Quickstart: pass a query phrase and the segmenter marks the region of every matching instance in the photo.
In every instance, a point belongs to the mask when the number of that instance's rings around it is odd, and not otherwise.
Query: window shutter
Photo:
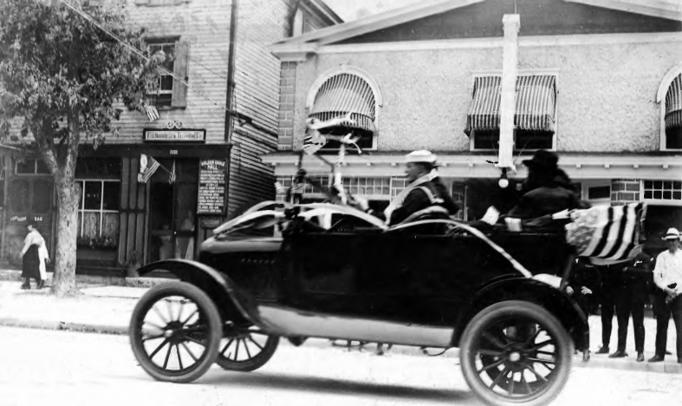
[[[187,90],[187,86],[178,79],[179,78],[183,79],[186,83],[188,80],[188,67],[189,43],[180,41],[175,43],[174,77],[173,82],[173,92],[172,96],[171,107],[186,107]]]

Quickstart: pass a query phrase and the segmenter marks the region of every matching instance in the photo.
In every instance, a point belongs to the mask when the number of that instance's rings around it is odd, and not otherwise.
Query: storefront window
[[[18,175],[34,175],[38,174],[45,175],[49,174],[49,170],[42,160],[43,159],[20,159],[16,161],[15,172]]]
[[[117,244],[119,228],[119,218],[120,180],[78,180],[81,190],[81,197],[79,202],[78,229],[78,243],[80,247],[101,248],[115,248]]]

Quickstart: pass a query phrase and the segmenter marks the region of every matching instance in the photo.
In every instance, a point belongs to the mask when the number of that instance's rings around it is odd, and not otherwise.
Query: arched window
[[[312,87],[308,100],[308,119],[314,122],[332,122],[337,123],[320,131],[324,134],[345,135],[352,131],[354,136],[359,136],[358,146],[363,149],[376,149],[377,118],[378,100],[376,89],[364,75],[349,71],[344,71],[323,76]],[[322,149],[338,149],[339,143],[329,139]]]
[[[661,83],[657,96],[657,100],[661,105],[661,129],[660,133],[661,141],[661,149],[682,149],[682,66],[677,66],[669,71],[665,76]]]

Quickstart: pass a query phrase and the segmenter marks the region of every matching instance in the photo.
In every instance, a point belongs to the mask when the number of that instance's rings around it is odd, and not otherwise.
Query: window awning
[[[666,94],[665,117],[665,125],[666,129],[682,127],[682,74],[680,74],[672,81]]]
[[[316,95],[309,117],[324,121],[343,117],[350,113],[350,118],[356,122],[354,124],[342,122],[338,126],[360,129],[375,132],[376,106],[374,94],[368,83],[360,77],[353,74],[343,73],[331,77],[321,86]]]
[[[514,119],[515,128],[526,130],[555,131],[556,80],[554,75],[523,75],[517,77],[516,90],[516,111]],[[467,121],[465,133],[469,135],[472,131],[481,130],[494,130],[499,129],[499,111],[501,99],[501,76],[483,76],[475,78],[473,96],[467,116]]]

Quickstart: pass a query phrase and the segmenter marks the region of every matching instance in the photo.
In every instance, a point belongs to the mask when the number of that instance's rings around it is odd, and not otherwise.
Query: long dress
[[[41,279],[40,265],[39,252],[39,246],[32,243],[24,255],[22,259],[22,272],[21,276],[24,278],[34,278],[37,280]]]

